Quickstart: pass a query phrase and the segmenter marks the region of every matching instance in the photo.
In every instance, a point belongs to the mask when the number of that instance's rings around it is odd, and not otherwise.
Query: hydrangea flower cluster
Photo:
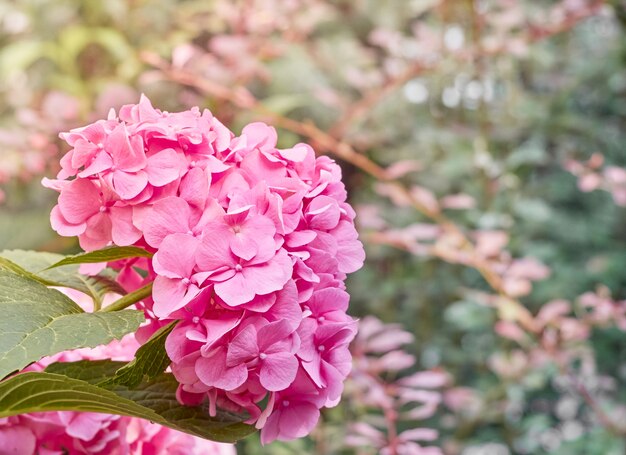
[[[355,213],[346,200],[347,196],[338,165],[325,156],[316,158],[313,149],[304,143],[287,149],[277,149],[277,131],[262,123],[249,123],[237,137],[205,109],[171,113],[157,111],[144,96],[138,104],[121,107],[118,117],[113,111],[107,119],[61,135],[74,148],[63,157],[58,180],[43,182],[61,193],[51,215],[53,228],[61,235],[78,237],[82,247],[89,251],[109,245],[139,245],[155,253],[151,261],[143,259],[117,262],[120,281],[129,291],[154,280],[153,297],[142,303],[152,324],[137,335],[143,337],[172,320],[179,320],[166,343],[172,371],[180,383],[179,399],[188,405],[208,400],[213,413],[219,408],[248,413],[250,422],[261,430],[262,443],[301,437],[309,433],[319,418],[319,408],[337,405],[352,360],[347,346],[356,334],[356,322],[346,314],[349,297],[343,284],[347,274],[361,268],[365,255],[354,226]],[[147,279],[136,272],[142,266],[148,273]]]

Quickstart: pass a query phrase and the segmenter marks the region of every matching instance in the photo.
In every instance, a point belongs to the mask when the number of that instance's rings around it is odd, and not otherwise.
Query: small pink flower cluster
[[[167,339],[166,348],[172,362],[172,370],[181,384],[179,396],[183,403],[193,404],[207,397],[213,413],[217,406],[234,411],[246,411],[260,430],[263,443],[305,436],[318,421],[320,407],[337,405],[352,360],[347,346],[356,333],[356,322],[346,314],[349,297],[343,284],[347,274],[360,268],[365,256],[354,225],[355,212],[348,206],[340,169],[329,157],[316,158],[311,147],[302,143],[288,149],[277,149],[277,131],[262,123],[249,124],[238,138],[206,110],[201,113],[198,109],[172,114],[154,109],[144,96],[139,104],[122,107],[117,118],[113,112],[108,119],[62,135],[73,148],[63,159],[59,180],[43,182],[61,193],[52,214],[52,225],[60,235],[78,235],[82,248],[90,250],[110,245],[140,245],[156,253],[147,267],[148,280],[155,279],[152,300],[144,303],[155,328],[172,319],[180,321]],[[141,260],[121,269],[125,286]],[[264,410],[259,406],[267,398]]]
[[[173,455],[235,455],[234,445],[217,443],[188,435],[141,419],[122,416],[83,412],[62,411],[26,414],[0,419],[0,453],[20,455],[55,455],[59,454],[78,455],[128,455],[132,454]],[[93,360],[111,358],[115,360],[130,360],[139,345],[131,334],[120,341],[114,341],[108,345],[90,349],[81,349],[65,352],[45,358],[23,371],[39,371],[54,362],[71,362],[86,359]],[[69,296],[74,297],[75,293],[68,291]]]
[[[348,426],[348,432],[344,441],[347,446],[358,448],[375,448],[380,455],[408,454],[417,455],[443,455],[442,449],[428,444],[439,438],[439,434],[436,430],[422,425],[436,414],[442,400],[441,388],[446,387],[450,381],[448,374],[440,370],[421,371],[403,376],[402,371],[415,370],[416,358],[407,352],[407,347],[415,341],[413,335],[405,330],[398,324],[387,324],[372,316],[367,316],[361,321],[359,333],[352,347],[354,358],[354,368],[351,372],[346,393],[352,398],[350,402],[359,418]]]
[[[615,204],[622,207],[626,206],[626,169],[616,166],[606,165],[604,156],[599,153],[595,153],[586,161],[577,161],[573,159],[566,160],[564,164],[564,168],[578,178],[578,188],[583,192],[591,192],[597,190],[604,190],[611,194]]]

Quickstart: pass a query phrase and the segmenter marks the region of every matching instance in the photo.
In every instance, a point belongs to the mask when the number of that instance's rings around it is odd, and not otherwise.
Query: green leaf
[[[108,247],[103,249],[90,252],[81,253],[73,256],[69,256],[49,266],[48,269],[50,269],[66,265],[90,263],[97,263],[114,261],[122,259],[131,258],[144,257],[148,258],[152,257],[153,254],[141,248],[130,246],[125,247]]]
[[[20,266],[13,262],[5,258],[0,256],[0,269],[14,273],[41,283],[48,286],[62,286],[58,283],[53,281],[47,280],[32,273],[26,270]]]
[[[119,367],[119,362],[103,361],[95,362],[83,361],[69,364],[52,364],[46,372],[19,374],[0,383],[0,418],[25,413],[66,410],[96,412],[130,416],[146,419],[159,424],[200,437],[222,442],[234,442],[254,432],[254,427],[241,423],[244,417],[225,412],[219,411],[215,417],[210,416],[205,406],[190,407],[180,405],[176,399],[176,391],[178,384],[172,374],[165,373],[132,389],[121,386],[107,389],[91,384],[86,381],[47,371],[65,372],[69,374],[80,372],[81,376],[90,378],[92,382],[96,380],[92,366],[98,376]]]
[[[93,347],[110,342],[136,330],[144,319],[142,312],[129,310],[109,313],[86,313],[74,302],[63,294],[29,278],[0,268],[0,357],[0,377],[3,377],[43,357],[67,350],[85,347]]]
[[[149,380],[164,372],[171,362],[165,349],[165,342],[169,334],[173,329],[178,321],[174,321],[155,332],[149,340],[138,349],[133,360],[119,369],[113,378],[108,379],[99,385],[104,386],[115,384],[127,386],[132,388],[141,383],[143,379]]]
[[[48,286],[55,286],[72,288],[88,295],[94,299],[96,308],[101,304],[105,294],[110,293],[125,294],[125,290],[110,277],[102,275],[86,276],[79,273],[79,265],[69,265],[51,269],[47,268],[64,259],[65,256],[53,253],[18,250],[5,250],[0,253],[0,268],[7,269],[40,282]]]
[[[71,378],[81,380],[96,385],[100,384],[115,375],[115,373],[128,364],[128,362],[106,359],[104,360],[85,360],[70,362],[56,362],[49,365],[45,368],[45,372],[63,375]]]

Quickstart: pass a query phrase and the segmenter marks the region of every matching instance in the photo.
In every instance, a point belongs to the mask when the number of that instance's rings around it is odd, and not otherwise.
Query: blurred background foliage
[[[626,166],[626,7],[623,1],[561,0],[106,0],[0,0],[0,235],[0,247],[72,252],[78,247],[72,240],[59,238],[49,228],[48,217],[55,195],[40,188],[40,177],[54,175],[63,149],[57,133],[107,115],[109,108],[136,101],[143,91],[164,111],[206,106],[236,132],[249,120],[277,120],[281,145],[309,141],[322,153],[334,153],[341,164],[368,255],[365,267],[348,280],[353,316],[374,315],[386,322],[399,322],[415,339],[405,349],[416,359],[400,376],[421,370],[446,372],[437,413],[426,413],[419,425],[438,430],[438,438],[425,444],[452,454],[624,454],[626,406],[626,342],[618,316],[626,306],[626,180],[622,168]],[[348,398],[325,416],[325,421],[311,438],[263,449],[254,438],[239,444],[240,453],[423,453],[360,442],[349,434],[363,422],[391,437],[375,406],[359,406],[348,387]],[[545,341],[551,332],[509,314],[501,300],[513,299],[536,319],[548,302],[558,299],[573,301],[588,291],[610,303],[612,313],[601,323],[589,321],[587,312],[599,308],[588,299],[559,315],[572,314],[582,335]],[[533,336],[521,343],[510,332],[515,323]],[[468,250],[447,223],[453,223],[475,245]],[[354,154],[380,166],[383,173],[373,174]],[[501,283],[494,288],[480,268],[494,271]],[[416,421],[397,419],[399,431],[416,427]],[[393,184],[400,183],[415,198],[411,202]],[[549,322],[557,332],[565,319]]]

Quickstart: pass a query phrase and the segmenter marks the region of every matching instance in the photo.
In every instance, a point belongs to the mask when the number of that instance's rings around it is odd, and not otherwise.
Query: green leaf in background
[[[66,265],[90,263],[97,263],[114,261],[129,258],[143,257],[148,258],[152,257],[153,254],[141,248],[130,246],[124,247],[109,247],[99,250],[77,254],[78,255],[69,256],[49,266],[48,269],[52,269],[58,267]]]
[[[0,268],[8,269],[14,272],[40,282],[48,286],[68,287],[87,294],[94,299],[96,311],[100,306],[104,297],[108,293],[125,294],[125,290],[111,278],[103,275],[87,276],[79,273],[79,265],[71,265],[48,269],[52,265],[64,259],[63,255],[45,252],[17,250],[5,250],[0,253]]]
[[[307,106],[310,101],[309,97],[303,94],[298,94],[291,93],[285,94],[275,95],[265,98],[262,103],[265,108],[277,114],[285,115],[295,109],[305,106]]]
[[[108,379],[99,385],[105,387],[109,385],[116,384],[122,385],[130,387],[134,387],[140,383],[145,379],[149,380],[164,372],[171,362],[165,349],[165,340],[178,321],[174,321],[169,324],[161,328],[144,344],[138,349],[133,360],[119,369],[113,378]]]
[[[25,413],[66,410],[97,412],[138,417],[181,431],[204,438],[222,442],[234,442],[254,432],[254,427],[242,423],[243,417],[220,411],[212,418],[205,407],[181,406],[176,399],[176,391],[178,384],[173,375],[165,373],[132,389],[122,386],[106,389],[80,379],[68,377],[75,373],[94,382],[105,379],[105,374],[110,373],[121,366],[122,362],[100,361],[83,361],[66,364],[60,363],[51,365],[46,372],[19,374],[0,383],[0,418]]]
[[[86,313],[74,302],[59,291],[51,289],[36,281],[4,269],[0,269],[0,357],[0,377],[3,377],[43,357],[67,350],[85,347],[93,347],[110,342],[136,330],[144,319],[142,312],[130,310],[106,313]]]

